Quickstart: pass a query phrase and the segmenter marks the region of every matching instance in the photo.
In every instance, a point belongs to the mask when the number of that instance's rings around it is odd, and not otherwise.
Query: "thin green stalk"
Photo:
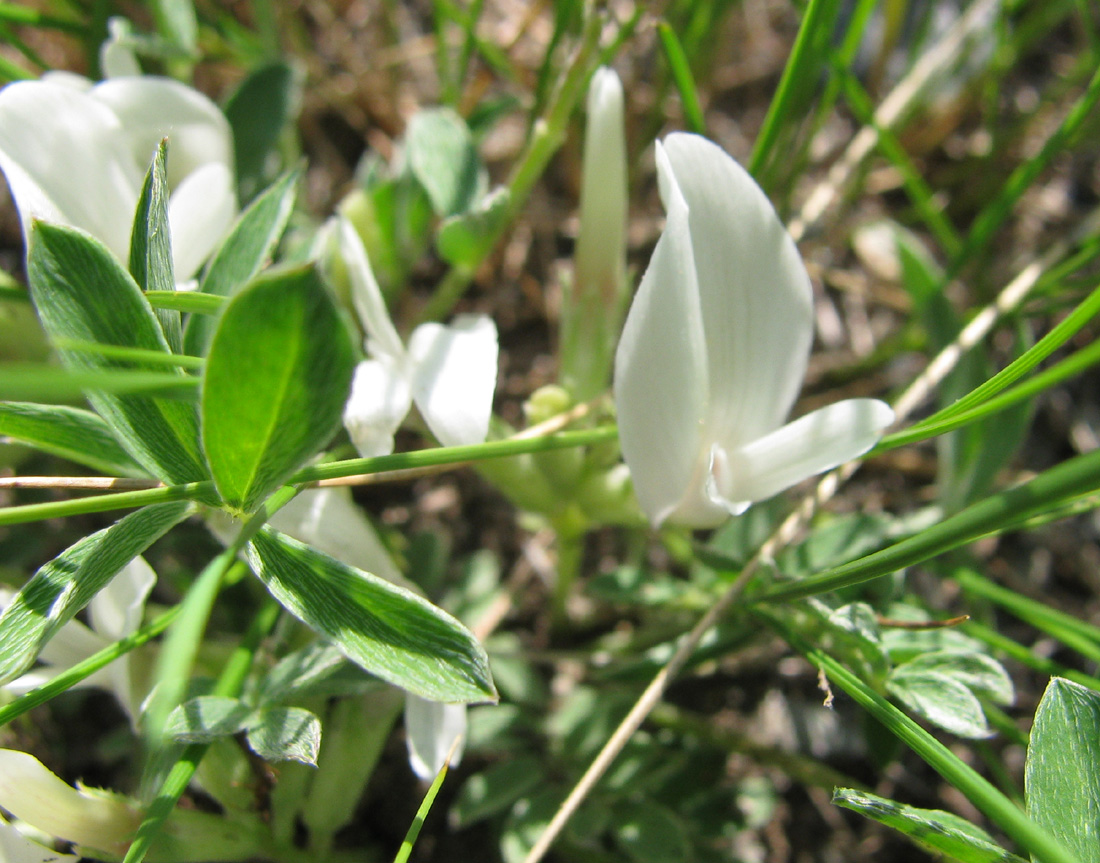
[[[486,249],[491,250],[525,204],[532,188],[544,171],[550,159],[564,141],[569,121],[576,106],[584,94],[588,80],[595,67],[594,60],[598,55],[599,39],[604,18],[599,14],[591,14],[586,24],[585,30],[573,60],[562,79],[543,117],[535,124],[525,149],[514,169],[507,185],[509,195],[508,212],[490,241],[485,244]],[[477,268],[455,266],[443,279],[419,316],[419,320],[437,320],[446,316],[466,290]]]
[[[806,579],[776,584],[762,590],[750,599],[753,603],[787,601],[828,592],[864,582],[921,562],[990,534],[996,533],[1022,520],[1045,512],[1065,501],[1100,488],[1100,449],[1063,462],[1021,485],[988,497],[918,534],[860,559]]]
[[[288,480],[288,484],[298,484],[395,470],[444,466],[485,459],[499,458],[594,444],[614,440],[618,430],[612,425],[593,429],[562,432],[535,438],[511,439],[464,446],[435,448],[372,458],[347,460],[308,467],[299,471]],[[0,508],[0,527],[52,518],[138,507],[150,504],[187,499],[205,501],[217,495],[213,481],[204,481],[181,485],[92,496],[71,500]]]
[[[415,842],[449,770],[449,760],[439,771],[425,795],[399,850],[394,859],[394,863],[407,863]]]
[[[195,370],[202,370],[204,363],[203,358],[154,350],[112,345],[89,341],[72,339],[56,339],[54,345],[59,349],[90,353],[104,357],[139,363],[178,367]]]
[[[1014,803],[901,711],[869,687],[853,673],[820,649],[809,647],[792,632],[784,630],[791,643],[834,682],[967,798],[1022,848],[1026,849],[1040,863],[1080,863],[1064,846],[1032,820]]]
[[[772,155],[784,124],[790,119],[799,89],[805,86],[805,81],[816,79],[816,70],[812,68],[819,55],[819,30],[835,21],[833,0],[809,0],[795,42],[755,144],[748,168],[749,173],[755,177],[759,175]]]
[[[57,17],[19,3],[13,3],[1,2],[0,7],[0,19],[13,24],[24,25],[40,29],[51,29],[79,36],[83,34],[87,24],[79,21]]]
[[[993,602],[1018,618],[1028,623],[1068,646],[1093,662],[1100,662],[1100,629],[1085,622],[992,582],[971,569],[961,567],[952,571],[952,577],[968,592]]]
[[[145,298],[154,308],[174,310],[191,313],[208,314],[218,314],[227,301],[227,298],[219,295],[199,292],[181,291],[149,291],[144,294]]]
[[[269,518],[297,494],[297,488],[285,486],[270,496],[261,508],[243,527],[233,542],[206,567],[189,589],[182,603],[180,618],[169,631],[162,648],[156,674],[157,685],[146,715],[146,726],[156,748],[163,744],[164,727],[169,713],[180,701],[193,667],[214,602],[223,581],[234,566],[245,566],[237,561],[237,557],[251,538]]]
[[[955,402],[923,422],[930,423],[945,419],[975,407],[996,393],[1020,379],[1065,343],[1100,311],[1100,286],[1097,286],[1072,312],[1026,352],[995,375]]]
[[[153,639],[164,631],[180,613],[181,606],[177,605],[133,633],[66,669],[49,680],[0,708],[0,728],[19,716],[57,696],[120,657]]]
[[[179,798],[186,789],[210,744],[190,744],[171,769],[149,807],[122,863],[138,863],[143,860],[165,821],[174,809]],[[278,619],[282,607],[270,599],[253,619],[248,631],[224,667],[213,690],[214,695],[233,697],[240,693],[257,650]]]
[[[663,20],[658,23],[658,33],[673,81],[680,95],[684,116],[688,129],[692,132],[702,135],[706,132],[705,118],[699,102],[696,85],[685,53],[675,33],[667,22]]]
[[[932,438],[980,420],[1021,403],[1058,384],[1074,377],[1090,367],[1100,362],[1100,341],[1095,341],[1066,359],[1022,384],[1008,390],[971,409],[937,421],[936,415],[909,428],[884,437],[876,447],[868,453],[867,457],[905,445]]]

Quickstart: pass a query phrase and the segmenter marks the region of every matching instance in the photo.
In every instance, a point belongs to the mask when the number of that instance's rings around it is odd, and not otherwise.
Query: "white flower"
[[[667,520],[692,527],[711,527],[806,478],[854,458],[872,447],[894,416],[887,404],[869,398],[838,402],[783,425],[802,384],[812,339],[812,297],[810,283],[796,248],[763,192],[740,166],[714,144],[701,137],[682,133],[670,135],[657,149],[658,178],[668,220],[627,317],[616,356],[615,391],[621,444],[641,506],[655,526]]]
[[[386,310],[384,298],[371,269],[363,243],[348,219],[339,216],[331,223],[339,255],[347,267],[354,306],[365,331],[368,358],[357,366],[343,421],[354,444],[365,458],[392,453],[395,433],[414,402],[432,433],[445,446],[480,443],[486,438],[496,380],[498,352],[497,331],[493,321],[485,315],[458,315],[452,324],[424,323],[414,330],[406,350]]]
[[[236,214],[231,131],[223,114],[206,96],[174,80],[156,77],[117,77],[95,85],[79,76],[58,74],[36,81],[19,81],[0,90],[0,164],[18,208],[26,237],[35,218],[83,229],[104,242],[122,261],[127,263],[133,219],[144,178],[160,140],[169,138],[168,179],[171,192],[169,211],[175,279],[180,283],[192,277],[225,233]]]
[[[146,600],[156,580],[155,573],[142,557],[137,557],[124,567],[111,581],[92,598],[88,606],[90,627],[74,619],[64,624],[44,646],[38,657],[40,665],[3,686],[4,690],[15,695],[21,695],[47,682],[58,674],[136,631],[141,624]],[[101,688],[113,692],[132,720],[136,719],[141,701],[140,693],[136,693],[131,674],[130,657],[127,653],[75,685]]]
[[[270,519],[271,526],[349,565],[369,572],[407,589],[420,593],[419,588],[403,576],[363,512],[355,505],[348,488],[322,488],[302,491]],[[464,738],[466,729],[466,705],[432,702],[406,692],[405,709],[406,741],[411,767],[420,779],[431,780],[441,769],[457,738]],[[462,754],[461,741],[449,762],[456,767]]]

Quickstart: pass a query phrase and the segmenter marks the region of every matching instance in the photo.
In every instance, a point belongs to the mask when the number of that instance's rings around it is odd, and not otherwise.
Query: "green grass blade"
[[[990,496],[916,535],[863,558],[800,581],[777,584],[763,590],[754,597],[755,601],[786,601],[828,592],[883,576],[1017,524],[1022,520],[1042,514],[1075,497],[1100,489],[1100,449],[1084,455],[1069,459],[1017,487]]]
[[[756,141],[748,168],[750,174],[758,178],[773,155],[780,136],[786,126],[800,118],[804,107],[806,82],[817,82],[822,68],[823,47],[831,36],[839,4],[834,0],[809,0],[795,43]]]
[[[1093,662],[1100,662],[1100,629],[1086,622],[1052,608],[1043,603],[996,584],[970,568],[958,568],[952,572],[952,576],[967,592],[989,600],[1021,619],[1073,649]]]
[[[675,33],[667,21],[663,20],[658,24],[658,33],[673,81],[680,95],[685,120],[689,131],[702,135],[706,134],[705,118],[698,97],[696,86],[687,57]]]
[[[426,793],[397,854],[394,859],[394,863],[407,863],[413,847],[449,770],[449,760],[439,771]]]
[[[965,632],[1024,666],[1048,676],[1061,676],[1100,692],[1100,679],[1068,667],[1037,654],[1025,646],[1003,635],[990,627],[975,621],[969,621],[964,626]]]
[[[937,436],[978,421],[1032,398],[1044,391],[1075,377],[1090,367],[1100,362],[1100,341],[1092,343],[1054,366],[1035,376],[1026,382],[997,395],[971,409],[940,419],[941,412],[907,429],[884,437],[869,455]]]
[[[159,309],[172,309],[184,312],[211,315],[215,315],[219,313],[227,301],[226,297],[215,294],[198,292],[156,291],[147,291],[145,296],[150,305]]]
[[[0,399],[8,401],[30,401],[46,403],[82,400],[86,389],[118,395],[198,399],[199,379],[168,372],[115,370],[73,371],[54,365],[12,362],[0,364]]]

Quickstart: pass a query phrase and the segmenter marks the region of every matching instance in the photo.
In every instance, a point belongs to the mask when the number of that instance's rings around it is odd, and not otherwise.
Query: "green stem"
[[[139,863],[145,856],[158,833],[192,778],[209,744],[190,744],[169,772],[155,798],[150,805],[133,841],[122,863]],[[282,607],[270,599],[253,619],[250,628],[225,666],[211,694],[229,697],[236,696],[241,690],[257,649],[278,618]]]
[[[68,668],[48,681],[0,708],[0,728],[24,713],[46,702],[75,685],[103,667],[134,649],[148,642],[163,632],[179,614],[182,606],[175,606],[139,630]]]
[[[372,458],[347,460],[304,468],[293,475],[287,483],[298,484],[403,469],[434,467],[596,444],[612,440],[618,435],[615,426],[604,426],[599,428],[563,432],[543,437],[495,441],[472,445],[435,448]],[[0,508],[0,526],[5,526],[80,514],[130,508],[156,503],[189,499],[207,501],[216,495],[216,488],[211,480],[174,486],[90,496],[78,499]]]
[[[155,693],[147,712],[146,726],[156,748],[164,744],[164,728],[169,713],[180,701],[191,673],[214,602],[223,580],[234,565],[243,567],[244,563],[238,563],[237,557],[248,541],[273,514],[297,495],[297,489],[287,486],[276,491],[244,526],[234,541],[206,567],[192,585],[183,601],[180,618],[170,629],[160,652]],[[231,671],[228,665],[223,672],[223,676]]]

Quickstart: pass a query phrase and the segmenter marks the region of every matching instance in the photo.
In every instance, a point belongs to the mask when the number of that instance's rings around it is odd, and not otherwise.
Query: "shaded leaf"
[[[259,711],[248,724],[247,737],[250,747],[266,761],[292,760],[315,766],[320,749],[321,735],[321,723],[317,716],[305,709],[297,707],[271,707]]]
[[[250,707],[238,699],[222,696],[206,695],[190,699],[179,705],[171,712],[166,722],[165,734],[180,743],[202,743],[211,742],[217,738],[235,734],[244,727],[252,712]]]
[[[921,809],[854,789],[838,788],[834,790],[833,803],[861,814],[904,834],[921,847],[935,854],[941,854],[964,863],[1024,863],[1023,859],[997,845],[984,830],[960,817],[945,811]]]
[[[907,671],[907,666],[903,665],[893,671],[887,683],[888,692],[900,701],[910,710],[934,724],[959,736],[970,738],[984,738],[992,735],[979,700],[971,690],[952,676],[936,672]]]
[[[170,353],[158,320],[136,283],[102,243],[77,229],[39,222],[33,227],[27,264],[31,295],[43,325],[51,339],[95,343]],[[97,412],[107,421],[124,449],[149,472],[169,485],[209,479],[199,446],[197,413],[193,404],[178,400],[90,391],[87,396]],[[162,364],[117,360],[87,351],[58,350],[66,366],[74,371],[151,371],[183,381],[194,380],[181,370],[173,374]]]
[[[505,811],[521,798],[529,794],[543,782],[540,763],[534,756],[526,755],[502,761],[469,778],[462,787],[450,812],[456,829],[462,829],[484,819]]]
[[[60,405],[43,405],[26,402],[2,402],[0,406],[0,436],[21,442],[37,449],[86,466],[104,474],[137,477],[146,476],[145,472],[121,447],[102,418],[89,411]]]
[[[245,286],[269,262],[288,223],[296,197],[299,172],[290,171],[278,179],[243,211],[211,259],[200,284],[200,292],[216,296],[229,297]],[[217,322],[206,315],[193,315],[188,322],[184,338],[185,352],[195,356],[205,356]]]
[[[293,68],[284,60],[277,60],[251,71],[225,103],[225,113],[233,132],[239,198],[242,203],[250,201],[269,179],[269,164],[278,153],[277,148],[280,137],[297,113],[300,96],[300,86]]]
[[[0,682],[10,681],[29,668],[44,644],[79,611],[128,563],[189,513],[189,502],[173,502],[145,507],[127,516],[111,526],[83,538],[39,569],[15,596],[0,617]]]
[[[487,178],[466,123],[457,113],[448,108],[420,110],[410,120],[406,135],[406,150],[409,166],[413,174],[426,191],[437,215],[447,217],[466,212],[486,193]]]
[[[466,627],[424,599],[379,578],[347,566],[266,526],[249,543],[249,560],[255,572],[284,607],[302,621],[334,641],[351,660],[378,677],[430,700],[455,702],[492,701],[496,696],[484,651]]]
[[[230,301],[221,317],[205,367],[202,406],[203,443],[219,493],[228,506],[250,513],[298,467],[328,442],[340,426],[355,363],[354,349],[348,330],[313,265],[261,276]]]
[[[467,212],[447,218],[440,226],[436,241],[437,249],[441,258],[453,266],[476,267],[488,252],[489,248],[500,232],[508,216],[510,197],[507,188],[499,188],[478,201],[475,207]]]

